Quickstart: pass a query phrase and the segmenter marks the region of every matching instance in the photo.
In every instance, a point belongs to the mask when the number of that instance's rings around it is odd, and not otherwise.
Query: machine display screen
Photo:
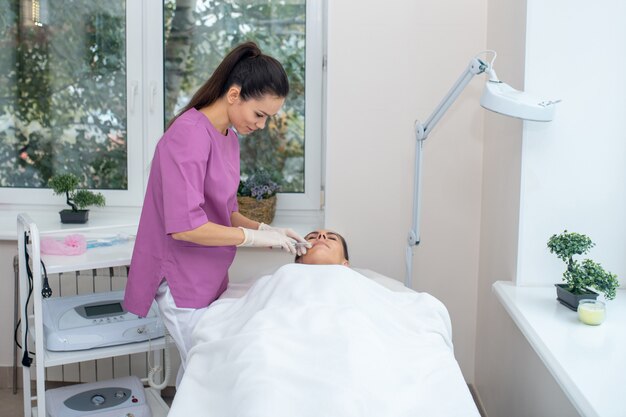
[[[124,312],[123,308],[120,302],[115,302],[115,303],[96,305],[86,306],[84,307],[87,318],[88,317],[107,315],[119,314]]]

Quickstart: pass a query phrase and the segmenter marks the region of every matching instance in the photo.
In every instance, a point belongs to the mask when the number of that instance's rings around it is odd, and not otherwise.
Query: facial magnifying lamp
[[[475,75],[484,73],[489,75],[480,100],[481,106],[488,110],[508,116],[530,121],[547,122],[554,118],[555,104],[561,100],[544,100],[536,98],[524,92],[516,90],[499,80],[493,68],[493,63],[496,57],[495,51],[483,51],[495,55],[489,64],[477,58],[479,54],[471,60],[468,66],[427,120],[423,123],[417,121],[415,125],[415,134],[417,138],[414,179],[413,210],[412,226],[408,236],[408,245],[406,251],[406,271],[405,286],[412,288],[413,247],[420,243],[419,219],[421,202],[420,193],[420,177],[422,157],[422,147],[424,141],[441,118]]]

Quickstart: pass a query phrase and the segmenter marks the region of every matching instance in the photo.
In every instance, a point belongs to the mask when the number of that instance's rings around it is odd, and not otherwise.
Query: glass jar
[[[584,299],[579,301],[577,312],[580,321],[588,325],[599,325],[605,320],[606,314],[606,309],[604,301],[589,299]]]

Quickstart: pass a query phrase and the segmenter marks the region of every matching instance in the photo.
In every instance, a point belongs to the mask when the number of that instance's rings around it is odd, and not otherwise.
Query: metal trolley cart
[[[19,306],[22,317],[22,323],[20,337],[24,351],[24,361],[29,362],[27,349],[35,348],[31,366],[22,366],[24,386],[24,416],[46,417],[46,390],[45,371],[47,367],[81,362],[164,349],[166,346],[164,338],[126,344],[82,350],[66,351],[53,351],[46,348],[43,315],[43,299],[42,290],[48,288],[44,283],[44,272],[42,261],[47,274],[52,274],[129,265],[133,246],[132,240],[119,245],[88,250],[80,256],[42,256],[40,252],[40,231],[28,214],[19,214],[17,220],[19,271]],[[152,411],[152,416],[166,416],[169,410],[158,391],[148,387],[145,391],[146,400]],[[26,382],[31,380],[33,365],[36,388],[36,397],[31,391],[31,385]],[[78,230],[60,228],[55,233],[69,234]],[[30,259],[29,265],[32,273],[32,283],[29,278],[27,268],[27,255]],[[28,314],[28,303],[32,300],[33,306],[33,314]],[[116,233],[115,226],[104,231]],[[82,226],[80,232],[91,229]]]

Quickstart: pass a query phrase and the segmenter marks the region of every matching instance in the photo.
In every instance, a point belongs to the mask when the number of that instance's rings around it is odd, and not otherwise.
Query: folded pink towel
[[[63,241],[61,241],[48,237],[41,238],[40,245],[42,254],[55,255],[80,255],[86,252],[87,246],[85,236],[78,234],[73,234],[65,237]]]

